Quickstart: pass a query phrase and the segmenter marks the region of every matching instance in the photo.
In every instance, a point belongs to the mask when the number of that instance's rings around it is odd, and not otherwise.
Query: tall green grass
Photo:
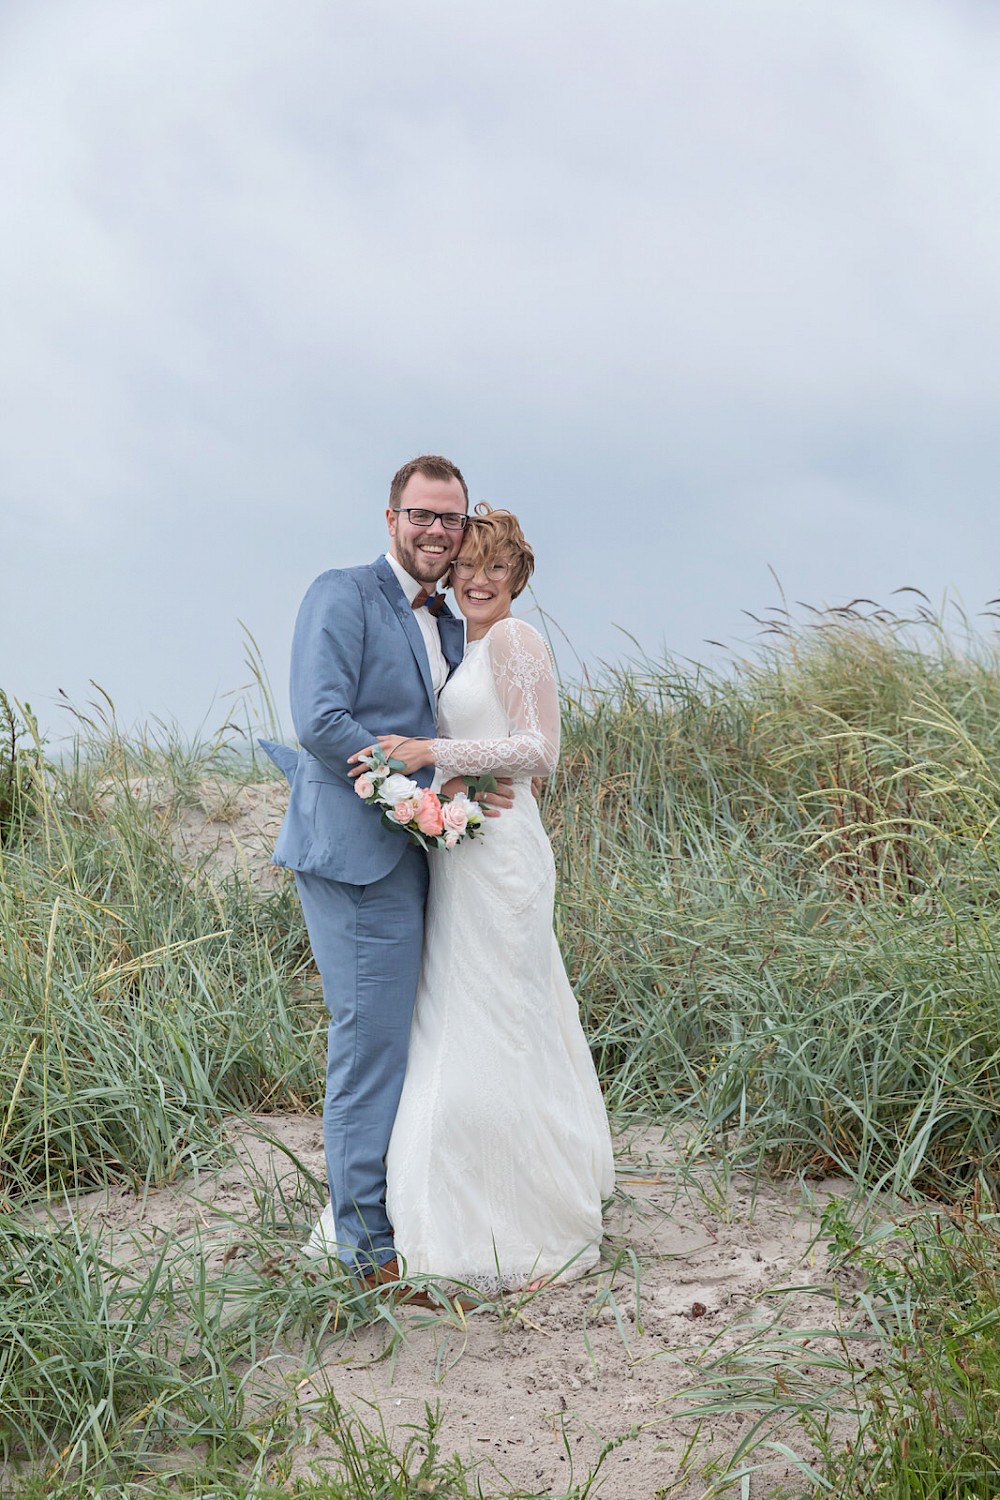
[[[560,857],[560,931],[604,1078],[616,1109],[679,1122],[699,1140],[720,1132],[782,1172],[841,1172],[898,1192],[963,1193],[976,1177],[995,1183],[1000,1145],[1000,969],[997,961],[1000,824],[1000,655],[992,638],[967,638],[958,646],[932,624],[922,630],[883,615],[824,622],[825,629],[785,631],[776,646],[725,674],[648,662],[617,670],[566,704],[564,753],[547,805]]]
[[[316,1102],[318,1006],[306,1000],[299,978],[308,953],[292,888],[261,897],[243,877],[220,887],[181,863],[171,844],[166,810],[200,771],[219,762],[216,748],[196,761],[111,737],[61,765],[36,772],[29,792],[33,814],[0,855],[0,1100],[0,1195],[85,1187],[114,1179],[163,1184],[183,1168],[190,1149],[213,1141],[225,1116],[232,1111],[311,1107]],[[156,798],[130,790],[151,769],[156,777]]]
[[[846,1172],[859,1186],[961,1202],[996,1193],[1000,1164],[1000,655],[992,635],[952,639],[930,616],[914,623],[880,612],[822,617],[813,628],[783,624],[767,650],[724,670],[640,660],[565,694],[563,758],[543,801],[560,867],[558,929],[612,1110],[674,1126],[693,1157],[702,1149],[781,1174]],[[23,1493],[162,1492],[261,1494],[286,1481],[295,1410],[270,1377],[377,1310],[342,1282],[319,1284],[285,1255],[301,1225],[272,1225],[250,1259],[209,1271],[197,1246],[177,1246],[128,1273],[81,1229],[44,1227],[31,1215],[39,1203],[101,1183],[165,1184],[219,1151],[224,1121],[235,1112],[317,1108],[325,1029],[292,882],[264,891],[239,867],[225,884],[177,856],[169,836],[170,809],[193,796],[202,776],[260,774],[235,758],[228,733],[191,746],[162,726],[147,735],[122,736],[111,717],[87,721],[75,753],[58,762],[17,754],[17,817],[6,817],[0,875],[0,1450]],[[383,1440],[330,1410],[346,1473],[365,1454],[392,1494],[422,1493],[420,1467],[399,1468]],[[860,1494],[854,1476],[831,1452],[824,1493]],[[974,1241],[982,1285],[999,1267],[992,1230]],[[434,1473],[443,1493],[462,1494],[466,1479],[446,1465]],[[950,1238],[954,1279],[968,1280],[961,1235]]]
[[[936,1214],[918,1213],[872,1243],[860,1241],[844,1248],[844,1260],[863,1271],[888,1337],[885,1360],[868,1372],[853,1370],[865,1383],[857,1438],[827,1457],[824,1482],[847,1500],[927,1500],[939,1496],[969,1500],[995,1493],[1000,1472],[1000,1414],[994,1394],[1000,1380],[1000,1221],[992,1205],[976,1192],[967,1205]]]
[[[559,930],[609,1097],[616,1110],[683,1124],[699,1140],[720,1132],[785,1172],[838,1170],[893,1190],[961,1194],[977,1176],[994,1183],[1000,1146],[1000,973],[997,956],[1000,825],[1000,659],[992,637],[953,641],[931,622],[918,628],[880,613],[873,619],[822,620],[823,628],[787,630],[774,647],[724,672],[666,662],[636,662],[565,698],[563,760],[544,801],[560,864]],[[6,1183],[83,1184],[117,1174],[151,1182],[169,1179],[193,1141],[209,1139],[227,1110],[309,1106],[316,1098],[322,1013],[304,983],[309,950],[290,882],[265,896],[240,871],[222,888],[181,865],[166,835],[164,808],[189,796],[201,775],[235,770],[220,740],[182,749],[168,734],[128,741],[111,724],[96,724],[75,758],[43,772],[22,766],[34,815],[5,845],[0,883],[2,1148]],[[136,799],[127,789],[141,775],[154,780],[156,796]]]
[[[30,772],[38,762],[37,752],[25,748],[24,742],[26,726],[5,692],[0,688],[0,847],[18,832],[23,813],[25,801],[24,793],[25,783],[30,780]],[[30,706],[26,706],[25,713],[30,718]]]

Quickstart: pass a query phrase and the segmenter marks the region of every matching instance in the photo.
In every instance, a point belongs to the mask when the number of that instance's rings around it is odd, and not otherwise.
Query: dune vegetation
[[[700,1397],[706,1411],[744,1402],[759,1413],[784,1402],[810,1443],[800,1495],[915,1497],[980,1495],[1000,1467],[1000,1417],[977,1397],[1000,1376],[1000,966],[1000,652],[991,633],[947,632],[923,608],[909,621],[867,604],[799,624],[775,614],[761,650],[720,670],[669,660],[635,660],[564,691],[563,756],[543,799],[560,866],[559,932],[613,1116],[671,1130],[685,1156],[776,1179],[842,1175],[855,1186],[851,1207],[826,1219],[831,1260],[857,1277],[880,1357],[863,1368],[844,1345],[834,1386],[784,1388],[739,1362]],[[292,1473],[293,1411],[263,1380],[273,1348],[295,1342],[303,1370],[317,1350],[376,1314],[370,1296],[297,1270],[293,1252],[314,1204],[262,1199],[256,1256],[210,1271],[196,1249],[121,1262],[70,1214],[55,1222],[44,1211],[90,1189],[123,1182],[140,1194],[220,1161],[233,1115],[317,1109],[325,1027],[292,883],[263,888],[244,867],[222,882],[176,851],[156,807],[180,805],[204,776],[257,780],[267,773],[230,731],[190,746],[166,731],[122,734],[110,714],[82,719],[74,751],[56,760],[0,697],[0,1488],[5,1495],[477,1495],[477,1478],[437,1448],[434,1412],[403,1453],[373,1424],[330,1403],[322,1419],[341,1456],[342,1479]],[[864,1208],[875,1198],[894,1207],[875,1229]],[[851,1417],[851,1437],[829,1420],[832,1402]],[[599,1493],[597,1475],[567,1493]]]

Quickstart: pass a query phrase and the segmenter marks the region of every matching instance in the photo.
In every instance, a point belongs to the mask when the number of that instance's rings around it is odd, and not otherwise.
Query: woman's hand
[[[412,775],[414,772],[434,764],[431,748],[431,740],[393,735],[379,735],[375,744],[381,747],[387,759],[395,760],[403,763],[403,774]],[[348,765],[353,768],[348,772],[352,779],[366,771],[367,767],[359,763],[361,757],[370,755],[375,746],[368,746],[348,758]]]

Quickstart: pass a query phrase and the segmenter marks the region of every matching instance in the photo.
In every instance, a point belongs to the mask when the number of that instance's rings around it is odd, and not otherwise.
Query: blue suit
[[[427,739],[436,733],[436,703],[426,651],[414,613],[386,559],[380,556],[371,566],[328,571],[311,584],[299,611],[292,646],[290,707],[301,751],[264,745],[292,783],[289,807],[275,848],[274,863],[293,869],[330,1016],[324,1134],[331,1199],[344,1259],[364,1271],[393,1257],[392,1232],[385,1213],[385,1156],[401,1091],[421,956],[427,876],[426,856],[404,833],[383,827],[376,812],[356,797],[346,759],[390,731]],[[443,609],[438,621],[442,651],[451,669],[462,659],[464,624]],[[413,778],[427,785],[434,773],[428,768]]]

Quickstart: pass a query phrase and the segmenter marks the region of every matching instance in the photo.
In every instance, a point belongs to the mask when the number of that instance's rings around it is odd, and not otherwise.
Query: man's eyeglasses
[[[452,565],[452,570],[456,576],[466,581],[473,578],[481,569],[489,581],[500,582],[506,578],[510,569],[510,564],[505,561],[497,561],[482,567],[469,561],[457,560]]]
[[[421,508],[395,507],[396,514],[406,514],[409,518],[411,524],[419,528],[426,528],[432,526],[435,521],[440,521],[444,529],[452,531],[461,531],[466,527],[468,516],[462,513],[443,513]]]

